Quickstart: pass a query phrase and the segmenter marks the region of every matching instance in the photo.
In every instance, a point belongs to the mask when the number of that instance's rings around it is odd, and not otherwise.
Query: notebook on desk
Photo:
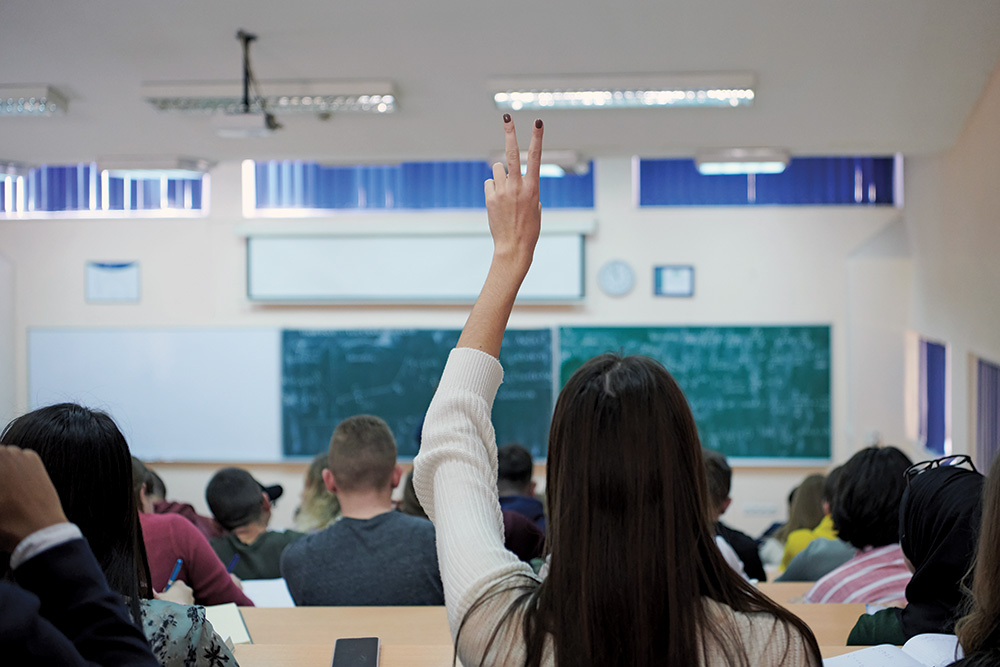
[[[251,639],[241,613],[234,602],[220,605],[205,606],[206,616],[217,634],[224,639],[229,646],[241,644],[252,644]]]
[[[955,635],[935,634],[923,634],[914,636],[901,647],[886,644],[866,648],[823,660],[823,667],[945,667],[963,656]]]
[[[283,578],[274,579],[244,580],[242,584],[243,593],[253,602],[256,607],[275,607],[286,608],[296,606]]]

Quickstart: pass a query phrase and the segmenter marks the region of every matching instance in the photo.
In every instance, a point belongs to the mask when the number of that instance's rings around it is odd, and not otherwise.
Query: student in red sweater
[[[163,591],[178,558],[183,560],[177,579],[186,583],[192,590],[195,603],[210,605],[233,602],[241,606],[253,606],[253,602],[247,597],[229,574],[203,534],[188,520],[177,514],[155,514],[151,512],[151,504],[146,494],[146,467],[133,457],[133,478],[140,511],[139,517],[151,575],[151,583],[155,591]]]

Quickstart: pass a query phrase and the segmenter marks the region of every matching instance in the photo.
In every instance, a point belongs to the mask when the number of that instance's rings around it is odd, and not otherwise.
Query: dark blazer
[[[741,532],[725,525],[720,522],[716,522],[716,532],[732,546],[737,555],[743,563],[745,573],[752,579],[756,579],[761,582],[766,582],[766,574],[758,553],[757,544],[753,539]]]
[[[84,539],[74,539],[44,551],[20,565],[14,572],[15,585],[8,581],[0,581],[0,661],[5,665],[85,665],[158,666],[141,630],[131,621],[121,596],[111,591],[96,560]]]

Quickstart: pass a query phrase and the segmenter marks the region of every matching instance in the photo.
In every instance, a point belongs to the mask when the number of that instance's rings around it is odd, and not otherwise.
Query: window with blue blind
[[[1000,450],[1000,364],[992,363],[983,359],[977,359],[977,370],[976,425],[977,433],[977,464],[984,470],[988,469]]]
[[[26,170],[18,174],[0,174],[0,216],[10,218],[79,217],[99,217],[107,215],[132,217],[204,215],[203,204],[207,204],[207,176],[196,178],[171,177],[165,174],[150,178],[115,175],[99,169],[96,163],[82,163],[71,165],[46,165]]]
[[[894,179],[895,159],[891,157],[810,157],[792,159],[784,171],[778,174],[702,175],[697,169],[693,159],[640,159],[638,164],[639,206],[755,206],[793,205],[808,206],[841,205],[894,206]]]
[[[948,421],[947,350],[945,346],[925,339],[920,339],[920,438],[926,449],[938,455],[950,454],[950,427]]]
[[[291,211],[321,214],[336,210],[483,209],[485,205],[483,182],[493,176],[488,162],[471,161],[413,162],[389,165],[326,166],[314,162],[294,161],[254,162],[252,170],[244,169],[244,197],[255,203],[253,209],[244,212],[248,215],[282,214]],[[581,174],[567,172],[560,176],[541,176],[540,197],[543,208],[592,208],[594,204],[593,169]],[[247,197],[247,188],[253,188],[252,197]]]

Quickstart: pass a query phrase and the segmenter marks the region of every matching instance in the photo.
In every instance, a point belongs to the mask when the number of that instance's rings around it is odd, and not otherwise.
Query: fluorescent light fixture
[[[38,85],[0,85],[0,116],[47,116],[68,111],[68,104],[66,98],[49,85],[40,84]]]
[[[24,163],[0,161],[0,176],[25,176],[29,174],[31,167]]]
[[[145,179],[174,178],[191,179],[202,178],[215,164],[205,159],[188,157],[154,156],[110,156],[97,159],[98,170],[108,172],[110,176],[137,179]]]
[[[387,81],[272,80],[259,82],[259,90],[262,94],[268,112],[276,114],[313,113],[359,113],[386,114],[396,111],[397,100],[392,83]],[[201,114],[241,114],[246,111],[243,107],[242,81],[217,82],[171,82],[143,84],[142,97],[159,111]],[[260,114],[263,110],[259,101],[255,97],[251,102],[249,113]]]
[[[582,159],[576,151],[568,150],[543,150],[542,159],[539,172],[541,177],[562,177],[568,172],[581,175],[588,173],[590,165],[588,160]],[[506,164],[506,156],[502,151],[491,155],[489,161],[490,165],[497,162]],[[521,169],[522,174],[526,173],[527,151],[522,151],[520,155]]]
[[[745,72],[722,73],[651,75],[569,76],[544,79],[500,79],[489,82],[496,106],[503,110],[587,109],[626,109],[676,107],[735,107],[752,105],[755,97],[753,74]]]
[[[784,171],[790,160],[789,152],[781,149],[767,148],[740,148],[705,151],[699,152],[695,160],[698,171],[704,175],[727,175],[756,173],[769,174],[776,174]]]

